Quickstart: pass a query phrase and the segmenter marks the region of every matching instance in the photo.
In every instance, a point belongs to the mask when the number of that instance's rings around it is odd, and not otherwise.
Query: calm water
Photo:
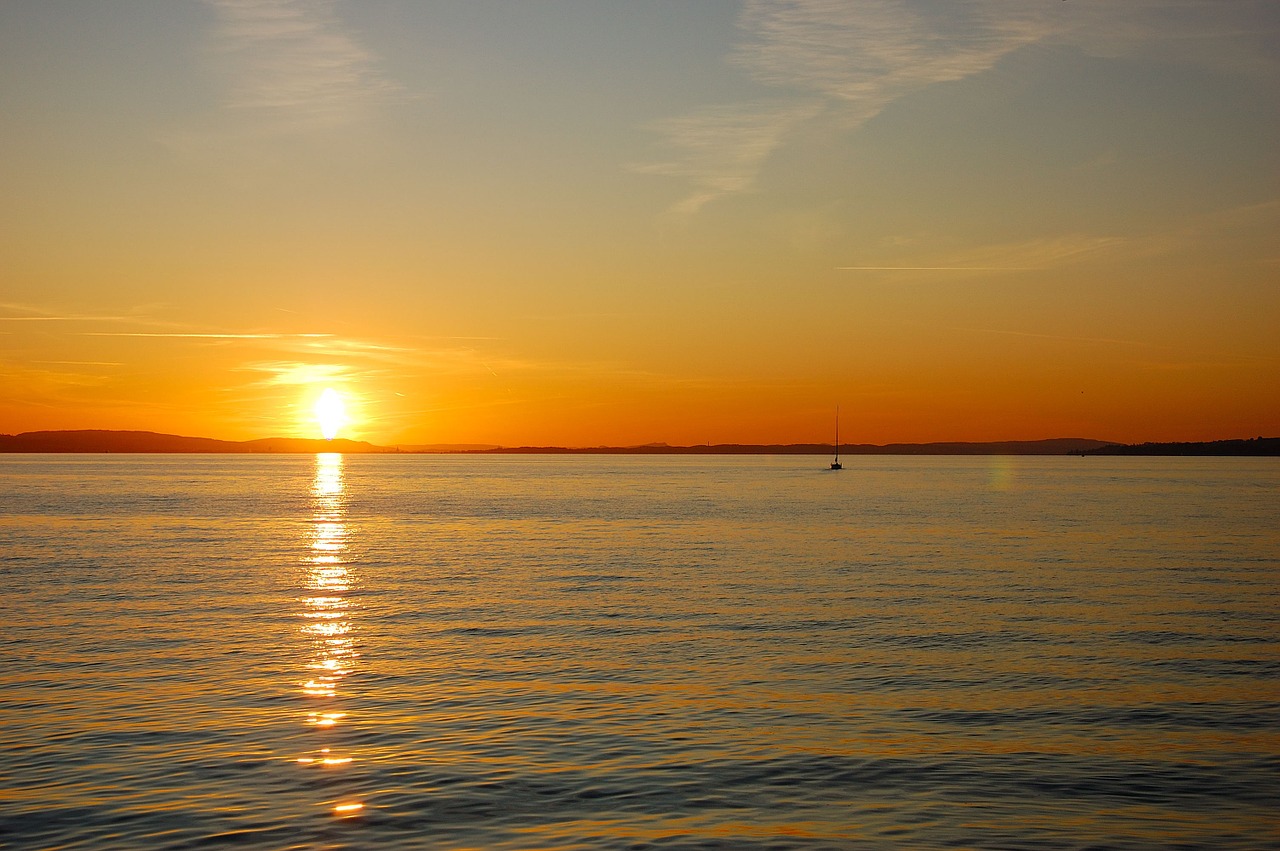
[[[0,844],[18,848],[863,848],[1280,848],[1280,464],[1274,459],[850,458],[843,473],[824,472],[825,458],[0,456]]]

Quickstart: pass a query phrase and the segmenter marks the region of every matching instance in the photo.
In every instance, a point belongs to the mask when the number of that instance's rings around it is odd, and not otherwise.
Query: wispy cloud
[[[1100,260],[1148,260],[1181,252],[1195,252],[1218,246],[1217,252],[1229,252],[1232,239],[1245,235],[1274,231],[1280,220],[1280,200],[1267,201],[1215,210],[1193,216],[1168,229],[1122,236],[1081,234],[1064,234],[1014,242],[978,246],[962,251],[925,250],[917,239],[898,238],[885,242],[889,251],[877,258],[885,261],[835,267],[836,271],[873,273],[888,272],[921,273],[946,272],[959,273],[1032,271],[1053,269]],[[908,250],[923,262],[896,264],[888,261]],[[1261,259],[1259,263],[1271,263],[1275,260]]]
[[[217,10],[221,22],[215,45],[228,86],[226,107],[253,116],[266,129],[284,132],[338,126],[354,122],[366,115],[370,105],[396,97],[401,89],[382,73],[378,59],[351,34],[340,19],[331,0],[205,0]]]
[[[13,314],[0,316],[0,321],[24,322],[28,321],[73,322],[120,322],[141,323],[146,321],[136,316],[99,314],[74,312],[23,303],[0,303],[0,310]]]
[[[634,171],[684,178],[694,183],[694,192],[673,206],[671,213],[690,216],[707,203],[721,196],[749,189],[767,158],[797,124],[817,114],[823,108],[820,100],[809,100],[798,103],[779,102],[718,106],[694,115],[664,120],[651,127],[662,136],[672,156],[664,161],[633,165]]]
[[[12,406],[60,408],[70,402],[83,403],[83,393],[108,385],[112,379],[100,370],[96,371],[73,368],[97,365],[74,362],[40,361],[25,363],[14,361],[0,361],[0,397]]]
[[[961,327],[954,326],[956,330],[972,333],[1006,336],[1058,342],[1116,346],[1144,349],[1159,360],[1146,359],[1129,361],[1143,369],[1157,371],[1167,371],[1235,367],[1242,363],[1263,364],[1277,363],[1278,359],[1273,356],[1237,351],[1210,351],[1189,349],[1182,345],[1120,338],[1065,334],[1056,334],[1006,329]]]
[[[954,254],[949,257],[950,265],[1037,269],[1053,268],[1070,263],[1081,262],[1118,250],[1128,242],[1122,237],[1081,234],[1067,234],[1058,236],[978,247]]]
[[[330,332],[285,332],[266,329],[235,331],[173,323],[164,323],[182,330],[146,331],[120,330],[77,330],[68,332],[69,336],[95,338],[126,338],[196,344],[225,344],[242,348],[249,358],[262,358],[264,352],[290,359],[251,361],[241,369],[297,377],[297,383],[308,383],[346,375],[368,375],[396,367],[433,369],[437,371],[475,371],[481,368],[482,357],[509,370],[524,368],[523,362],[501,358],[490,353],[482,356],[469,342],[496,339],[485,337],[415,337],[403,339],[363,339]],[[100,316],[58,316],[41,314],[38,318],[79,318],[101,320]],[[293,383],[292,379],[282,378],[271,383]],[[0,308],[15,308],[19,306],[0,304]]]
[[[1106,344],[1130,346],[1150,346],[1150,344],[1141,341],[1113,338],[1051,334],[1011,330],[983,328],[967,328],[962,330],[971,331],[976,333],[991,334],[1066,342],[1075,342],[1097,344]]]
[[[1131,241],[1120,237],[1070,234],[1060,236],[983,246],[939,256],[935,263],[905,265],[883,264],[854,265],[835,267],[839,271],[864,272],[955,272],[959,273],[1028,271],[1051,269],[1104,256],[1109,256],[1129,246]]]
[[[350,366],[330,363],[303,363],[287,361],[268,361],[250,363],[238,368],[242,371],[259,374],[263,377],[253,383],[259,386],[306,386],[330,383],[338,383],[352,379],[357,371]]]
[[[415,352],[414,348],[386,343],[336,337],[332,335],[294,335],[298,338],[309,338],[322,337],[329,338],[322,340],[310,339],[304,344],[309,348],[340,354],[358,355],[368,357],[397,359]]]
[[[839,0],[751,0],[739,20],[745,35],[731,59],[765,84],[817,92],[832,99],[848,121],[858,124],[872,117],[899,96],[931,84],[962,79],[986,70],[1011,51],[1042,38],[1050,31],[1037,4],[954,2],[925,5],[895,0],[861,0],[856,4]]]
[[[34,364],[55,365],[82,366],[124,366],[123,362],[111,361],[81,361],[59,360],[36,360],[30,362]]]
[[[692,193],[673,206],[672,213],[690,215],[715,198],[751,189],[769,155],[804,121],[825,111],[847,127],[856,127],[905,94],[935,83],[961,79],[985,70],[1013,50],[1042,38],[1048,29],[1034,10],[1037,5],[984,2],[956,2],[924,7],[901,0],[781,0],[749,0],[738,22],[744,36],[728,59],[758,81],[779,91],[780,103],[711,106],[695,114],[653,125],[668,147],[679,154],[676,160],[639,167],[640,171],[685,177],[695,185]]]
[[[334,335],[321,333],[288,334],[276,333],[230,333],[208,332],[79,332],[81,336],[116,337],[213,339],[222,340],[277,340],[327,338]]]
[[[1056,15],[1059,41],[1075,45],[1094,55],[1109,56],[1150,55],[1177,62],[1193,63],[1235,75],[1261,74],[1271,77],[1280,61],[1274,50],[1277,20],[1275,0],[1129,0],[1119,3],[1095,1],[1091,2],[1073,2],[1062,8],[1072,10],[1070,15]]]
[[[1010,266],[844,266],[835,268],[839,271],[905,271],[914,272],[921,271],[925,272],[946,271],[962,272],[985,271],[1023,271],[1036,269],[1042,267]]]
[[[806,118],[821,114],[847,130],[864,124],[900,98],[936,84],[962,80],[986,72],[1013,52],[1039,42],[1066,44],[1095,54],[1117,56],[1152,50],[1182,61],[1245,67],[1240,53],[1254,57],[1253,64],[1274,68],[1275,58],[1249,23],[1267,19],[1270,0],[1234,0],[1230,3],[1199,0],[1127,0],[1123,3],[1083,0],[1065,4],[1043,0],[948,0],[928,3],[906,0],[747,0],[737,22],[741,37],[726,59],[776,95],[770,121],[753,104],[711,105],[695,113],[651,126],[671,149],[684,154],[675,161],[644,166],[643,171],[685,177],[694,190],[675,205],[673,212],[690,214],[714,199],[752,188],[769,155],[783,146]]]
[[[37,322],[44,321],[131,321],[131,317],[115,316],[73,315],[26,315],[24,316],[0,316],[0,321],[20,322],[31,321]]]

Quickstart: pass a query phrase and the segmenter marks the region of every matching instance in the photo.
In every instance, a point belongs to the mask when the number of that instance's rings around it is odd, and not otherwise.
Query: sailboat
[[[830,465],[830,470],[842,470],[842,465],[839,459],[839,408],[837,405],[835,424],[835,454],[834,459]]]

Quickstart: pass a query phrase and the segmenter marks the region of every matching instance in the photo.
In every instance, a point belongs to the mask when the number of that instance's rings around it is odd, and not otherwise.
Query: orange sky
[[[0,234],[0,433],[57,428],[131,428],[232,439],[319,435],[312,407],[326,386],[343,393],[351,419],[342,435],[382,443],[596,444],[826,441],[836,403],[847,442],[993,440],[1072,436],[1131,441],[1280,435],[1280,183],[1273,141],[1280,136],[1280,7],[1268,2],[902,3],[517,4],[309,3],[300,0],[64,6],[17,0],[0,6],[0,180],[9,203]]]

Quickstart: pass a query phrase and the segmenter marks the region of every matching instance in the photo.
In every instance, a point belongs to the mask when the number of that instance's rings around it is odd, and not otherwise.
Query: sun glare
[[[315,405],[315,413],[324,439],[331,440],[336,437],[340,429],[346,422],[345,406],[341,395],[332,388],[326,388],[320,396]]]

